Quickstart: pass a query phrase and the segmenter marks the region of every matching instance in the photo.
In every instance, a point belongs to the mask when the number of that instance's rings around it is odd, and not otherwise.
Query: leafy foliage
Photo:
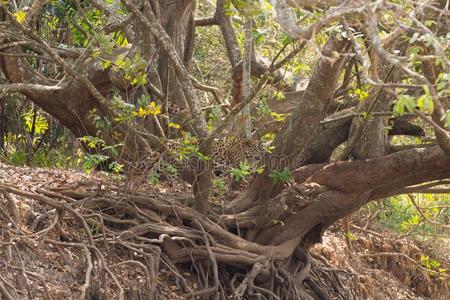
[[[240,162],[238,168],[231,168],[229,171],[230,175],[231,174],[235,181],[239,182],[243,180],[253,173],[250,165],[248,163],[244,162]]]
[[[33,134],[36,134],[41,135],[45,133],[48,128],[48,124],[47,120],[44,116],[37,114],[32,110],[31,110],[22,115],[24,120],[25,129],[29,132],[31,133],[33,130]]]
[[[109,157],[104,155],[96,154],[86,154],[84,157],[84,162],[83,166],[86,173],[89,174],[101,163],[107,160],[108,160]]]
[[[284,183],[290,182],[289,181],[291,177],[291,174],[288,167],[283,167],[285,168],[281,171],[276,170],[272,170],[269,176],[272,180],[273,184]]]
[[[446,195],[420,194],[411,195],[420,207],[423,217],[418,210],[412,203],[408,195],[401,195],[389,198],[380,203],[370,203],[363,209],[371,211],[371,214],[375,214],[379,222],[402,233],[427,234],[437,233],[435,225],[427,221],[432,220],[438,224],[445,224],[450,216],[450,212],[445,208],[450,205],[450,198]],[[424,219],[425,216],[428,220]]]

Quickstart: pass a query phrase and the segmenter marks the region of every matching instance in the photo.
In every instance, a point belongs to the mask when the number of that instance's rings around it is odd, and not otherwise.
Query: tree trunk
[[[275,141],[276,147],[273,154],[265,155],[263,162],[266,167],[263,174],[257,176],[256,180],[249,189],[248,195],[243,199],[239,199],[233,202],[230,209],[234,211],[240,212],[245,210],[251,206],[255,200],[264,202],[279,193],[283,188],[282,184],[272,184],[272,180],[268,175],[274,171],[281,171],[285,168],[292,170],[300,167],[308,163],[305,159],[303,152],[305,149],[315,137],[315,133],[319,131],[320,123],[326,115],[327,107],[332,100],[333,93],[338,79],[346,60],[345,58],[331,58],[334,52],[340,53],[345,50],[348,45],[345,41],[340,41],[331,35],[322,52],[323,56],[317,65],[314,73],[303,95],[301,105],[297,106],[294,111],[292,116],[286,121],[286,125],[277,135]]]

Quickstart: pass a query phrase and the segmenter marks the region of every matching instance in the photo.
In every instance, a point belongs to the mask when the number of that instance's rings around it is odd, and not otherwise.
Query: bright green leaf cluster
[[[114,66],[117,70],[124,71],[124,78],[134,86],[142,86],[147,84],[147,67],[148,65],[146,60],[137,52],[132,59],[129,58],[122,55],[119,55],[117,59],[114,63]]]
[[[98,137],[88,136],[84,136],[78,139],[88,145],[86,146],[92,149],[99,147],[97,146],[101,146],[105,145],[105,142],[101,139]]]
[[[27,132],[31,132],[33,129],[33,122],[34,124],[34,133],[40,135],[45,133],[45,132],[48,128],[48,124],[47,120],[44,116],[40,115],[35,116],[35,112],[32,110],[28,111],[30,112],[25,113],[22,115],[24,122],[25,128]]]
[[[411,96],[407,95],[400,95],[398,98],[396,103],[394,107],[394,112],[399,115],[403,115],[405,112],[405,110],[409,112],[413,112],[415,107],[416,107],[416,103],[415,99]]]
[[[83,166],[86,173],[89,174],[92,172],[97,165],[107,160],[109,157],[104,155],[96,154],[88,154],[84,156],[84,162]]]
[[[251,166],[246,162],[243,162],[241,161],[238,168],[231,168],[229,171],[233,178],[236,182],[240,182],[253,173],[252,170]]]
[[[427,255],[421,255],[420,259],[421,261],[422,266],[427,269],[430,270],[436,271],[443,274],[444,273],[446,273],[446,269],[441,267],[441,263],[439,261],[432,259]]]
[[[152,186],[156,186],[158,185],[160,180],[160,176],[156,173],[152,173],[148,176],[148,180]]]
[[[399,115],[403,115],[407,111],[413,113],[416,108],[423,112],[428,114],[432,114],[434,109],[434,103],[431,95],[428,86],[423,86],[424,94],[420,96],[417,100],[413,97],[409,95],[400,95],[397,100],[397,101],[394,107],[394,112]]]
[[[272,111],[270,114],[274,120],[278,122],[282,122],[285,121],[286,117],[286,114],[278,113]]]
[[[25,22],[26,16],[26,12],[21,10],[19,11],[18,11],[13,14],[17,21],[18,22],[22,24]]]
[[[274,170],[271,171],[269,175],[269,176],[272,180],[273,184],[284,183],[290,182],[289,181],[291,177],[291,174],[288,167],[285,167],[282,171]]]
[[[416,214],[414,214],[408,219],[404,221],[400,224],[400,228],[404,231],[409,231],[412,227],[417,226],[420,224],[421,220],[420,216]]]
[[[156,105],[156,104],[153,100],[148,106],[144,107],[139,107],[137,111],[133,111],[132,114],[133,116],[142,117],[140,118],[150,115],[156,115],[161,114],[161,105]]]
[[[352,91],[352,94],[357,96],[360,101],[363,101],[367,99],[369,95],[370,94],[366,91],[359,88],[356,88],[356,89]]]
[[[430,95],[423,95],[417,99],[417,107],[418,107],[420,111],[425,112],[429,114],[432,114],[434,109],[434,103]]]

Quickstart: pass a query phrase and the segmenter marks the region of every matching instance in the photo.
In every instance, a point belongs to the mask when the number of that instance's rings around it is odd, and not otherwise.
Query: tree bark
[[[338,80],[345,63],[346,58],[341,57],[337,58],[333,57],[333,53],[342,53],[348,47],[348,43],[344,40],[338,40],[332,35],[325,45],[322,51],[322,57],[319,61],[304,93],[302,100],[295,109],[292,116],[286,121],[286,125],[277,135],[275,141],[275,149],[273,154],[265,156],[263,162],[266,166],[263,174],[257,176],[256,180],[249,189],[248,195],[252,196],[234,201],[231,205],[234,211],[241,212],[250,207],[256,199],[264,201],[274,196],[282,190],[282,184],[272,185],[272,179],[268,176],[273,170],[281,171],[285,168],[291,169],[295,169],[300,167],[306,163],[303,156],[303,152],[310,142],[314,139],[314,135],[317,131],[327,111],[327,107],[332,100],[332,96]]]

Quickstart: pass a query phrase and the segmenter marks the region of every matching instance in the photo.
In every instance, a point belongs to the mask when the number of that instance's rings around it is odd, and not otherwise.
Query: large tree
[[[219,264],[230,272],[247,272],[234,292],[237,296],[261,294],[267,297],[291,297],[297,292],[308,298],[302,287],[304,281],[320,295],[316,285],[308,276],[308,247],[320,241],[324,230],[341,218],[351,213],[370,201],[408,192],[427,190],[450,178],[450,137],[448,104],[450,76],[448,21],[449,12],[446,1],[332,1],[272,0],[278,26],[290,36],[292,52],[280,51],[276,57],[263,57],[254,45],[251,55],[244,55],[233,23],[242,21],[229,15],[232,9],[249,21],[266,1],[217,0],[213,16],[196,19],[196,0],[88,1],[1,1],[0,28],[0,71],[4,76],[0,94],[21,93],[68,128],[77,137],[98,136],[108,145],[121,145],[120,151],[108,154],[127,168],[146,153],[151,156],[166,152],[167,140],[173,138],[169,124],[174,120],[199,140],[199,151],[206,156],[210,155],[214,140],[223,134],[247,105],[252,103],[266,86],[294,95],[289,101],[291,112],[273,141],[274,150],[263,157],[264,170],[228,202],[219,205],[211,203],[213,173],[208,163],[192,169],[186,179],[192,183],[193,202],[185,205],[154,200],[140,201],[140,195],[134,199],[141,207],[157,213],[153,219],[138,218],[128,229],[138,235],[160,236],[162,247],[173,262],[204,261],[204,271],[212,274],[213,287],[199,293],[217,294],[228,287],[217,283]],[[193,58],[196,30],[205,26],[219,26],[232,72],[233,102],[225,107],[217,89],[202,83],[194,77]],[[296,76],[282,69],[286,63],[300,59],[298,53],[306,47],[317,52],[317,59],[307,83],[302,85]],[[391,145],[387,128],[390,121],[394,122],[390,134],[423,134],[424,130],[434,130],[435,144],[400,146]],[[223,109],[224,117],[214,128],[207,127],[200,90],[212,93]],[[128,102],[136,111],[142,98],[152,99],[162,113],[148,113],[146,118],[124,118]],[[248,79],[242,83],[242,72],[249,72],[253,77],[254,87],[248,93]],[[170,107],[181,107],[181,112],[170,114]],[[423,129],[409,122],[419,119]],[[392,108],[398,113],[408,115],[393,117]],[[356,89],[361,101],[354,101]]]

